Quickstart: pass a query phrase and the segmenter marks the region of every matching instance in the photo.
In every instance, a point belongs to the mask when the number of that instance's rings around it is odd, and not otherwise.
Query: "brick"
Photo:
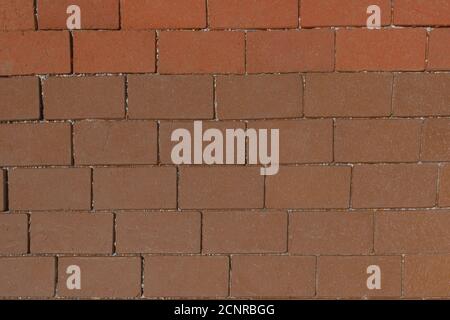
[[[75,32],[73,38],[73,54],[74,72],[79,73],[134,73],[155,72],[155,33],[152,31],[82,31],[80,32]]]
[[[432,26],[441,25],[446,26],[450,25],[450,0],[430,0],[425,2],[418,0],[395,0],[394,5],[394,25],[419,26]]]
[[[206,27],[206,2],[203,0],[174,0],[170,1],[162,0],[121,0],[121,6],[122,28],[127,29],[163,29],[202,28]]]
[[[203,214],[203,233],[202,237],[203,243],[202,248],[204,253],[267,253],[286,252],[287,237],[286,233],[287,227],[287,216],[286,212],[277,212],[253,211],[249,212],[241,211],[233,212],[208,212]]]
[[[0,214],[0,254],[23,254],[27,253],[28,247],[28,219],[27,215],[23,214]]]
[[[367,8],[371,5],[376,5],[380,7],[381,11],[381,25],[389,25],[391,17],[391,7],[390,0],[300,0],[300,22],[302,27],[315,27],[338,26],[367,26],[367,19],[370,15],[367,12]]]
[[[164,31],[160,33],[158,42],[159,50],[159,60],[158,71],[163,74],[181,74],[222,73],[227,74],[232,73],[243,74],[245,67],[245,41],[243,32],[235,31],[218,31],[210,32],[188,31]]]
[[[280,158],[279,162],[284,164],[301,163],[308,163],[331,162],[333,157],[333,121],[330,119],[318,119],[316,120],[280,120],[252,121],[248,122],[248,128],[263,129],[269,129],[268,133],[272,129],[278,129],[280,138],[279,146]]]
[[[67,8],[71,5],[76,5],[80,7],[81,13],[81,29],[119,29],[119,0],[60,0],[56,1],[50,0],[38,0],[38,19],[39,29],[67,29],[67,18],[72,14],[67,14]]]
[[[439,184],[438,188],[439,188],[438,202],[439,206],[448,207],[450,206],[450,167],[449,165],[445,165],[439,168]]]
[[[71,161],[71,131],[70,124],[62,123],[42,123],[40,124],[4,124],[0,125],[0,164],[13,166],[38,165],[70,165]]]
[[[233,0],[229,1],[213,0],[208,0],[208,10],[209,26],[213,28],[245,28],[254,29],[259,28],[263,29],[270,28],[296,28],[298,25],[298,0],[261,0],[256,2],[252,0]]]
[[[407,71],[424,70],[425,66],[426,36],[426,29],[386,29],[378,30],[356,29],[339,29],[336,34],[336,69],[340,71]]]
[[[334,143],[335,157],[335,161],[340,162],[414,162],[419,161],[420,134],[422,122],[419,120],[337,120],[335,127],[335,138]]]
[[[256,167],[245,167],[241,166],[235,167],[218,166],[214,167],[180,167],[179,188],[179,207],[185,209],[215,209],[228,208],[232,209],[249,208],[263,208],[264,186],[264,177],[260,175],[260,168]]]
[[[427,70],[450,70],[450,29],[444,28],[446,29],[435,29],[430,32],[429,42],[428,57],[428,61]]]
[[[5,49],[0,50],[0,76],[9,75],[49,74],[58,73],[69,73],[71,68],[70,65],[70,54],[69,33],[62,31],[42,31],[38,32],[30,31],[14,31],[10,32],[0,32],[0,47]]]
[[[405,257],[404,268],[404,292],[406,297],[440,297],[450,297],[450,288],[447,280],[450,278],[450,255],[438,255],[434,256],[428,255],[408,255]]]
[[[0,120],[34,120],[39,119],[40,115],[39,79],[36,77],[18,77],[16,78],[0,78],[0,95],[2,98],[0,102]]]
[[[149,213],[130,213],[118,214],[116,218],[116,250],[120,253],[200,253],[201,216],[199,212],[184,212],[180,213],[170,212],[151,212]]]
[[[86,213],[64,213],[60,212],[52,213],[35,213],[31,213],[30,238],[30,249],[32,253],[43,253],[92,254],[111,254],[113,247],[113,215],[97,213],[96,214]]]
[[[52,297],[54,294],[55,278],[55,259],[52,257],[2,257],[0,260],[0,296],[5,297]]]
[[[228,295],[228,284],[229,262],[228,257],[224,256],[149,256],[145,258],[144,273],[144,296],[149,297],[225,297]]]
[[[334,67],[334,31],[323,29],[321,30],[265,31],[249,32],[247,35],[247,72],[252,73],[294,72],[319,71],[333,71]]]
[[[18,0],[12,1],[6,0],[2,0],[0,3],[0,31],[23,30],[35,30],[34,4],[34,0]]]
[[[446,119],[428,119],[424,121],[422,137],[421,159],[427,161],[443,161],[450,160],[450,120]]]
[[[43,81],[43,92],[44,114],[45,119],[57,120],[64,119],[99,119],[97,118],[111,119],[124,118],[125,112],[125,85],[124,78],[120,76],[97,76],[93,77],[89,76],[81,77],[51,77]]]
[[[289,252],[292,254],[319,254],[332,255],[337,254],[341,255],[348,254],[370,254],[373,246],[373,215],[369,212],[327,211],[329,212],[292,212],[289,216]]]
[[[155,122],[149,121],[85,121],[74,124],[74,158],[76,164],[155,164],[157,161],[157,127]]]
[[[63,297],[107,298],[133,298],[140,297],[141,293],[141,257],[60,257],[58,260],[58,296]],[[66,273],[68,267],[73,265],[78,266],[81,271],[81,290],[68,290],[66,283],[71,273]]]
[[[93,182],[94,208],[98,210],[105,209],[145,209],[176,208],[176,169],[173,167],[137,167],[135,168],[98,168],[94,169]]]
[[[402,73],[395,75],[394,82],[393,109],[393,114],[397,116],[427,116],[450,115],[450,106],[448,102],[450,99],[450,75],[442,73]]]
[[[306,116],[317,117],[360,117],[387,116],[391,114],[392,75],[385,73],[327,73],[319,74],[307,74],[305,86],[305,102],[304,111]]]
[[[212,119],[214,111],[213,104],[213,80],[211,76],[207,75],[163,76],[165,75],[130,75],[128,78],[128,109],[129,117],[133,119]]]
[[[288,75],[257,75],[235,76],[218,76],[216,82],[216,92],[217,114],[219,119],[253,119],[276,118],[287,118],[300,117],[302,114],[302,97],[303,93],[302,78],[297,75],[286,74]]]
[[[346,297],[350,298],[373,297],[400,297],[401,293],[401,257],[393,256],[351,256],[347,257],[341,256],[322,256],[318,258],[318,297]],[[367,280],[373,273],[367,273],[368,267],[373,265],[378,266],[381,272],[381,289],[368,289],[367,284]]]
[[[315,291],[315,257],[275,256],[247,256],[232,256],[232,265],[231,296],[236,297],[309,297],[314,295]]]
[[[7,195],[7,175],[6,171],[0,169],[0,211],[4,211],[8,209],[7,206],[7,200],[8,202]]]
[[[354,167],[352,185],[352,205],[356,208],[371,208],[428,207],[434,207],[436,199],[436,190],[437,168],[435,165],[394,164],[388,165],[359,165]]]
[[[281,166],[278,174],[273,176],[266,176],[266,206],[269,208],[346,208],[349,206],[350,186],[350,167],[342,166]]]
[[[13,169],[9,171],[9,205],[11,210],[89,210],[91,202],[90,190],[91,188],[91,177],[90,170],[86,168],[49,168],[45,169]]]

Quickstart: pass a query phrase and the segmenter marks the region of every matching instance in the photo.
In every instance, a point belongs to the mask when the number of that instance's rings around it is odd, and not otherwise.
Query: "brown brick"
[[[267,253],[286,252],[287,237],[286,233],[287,227],[287,216],[286,212],[244,211],[234,212],[208,212],[203,214],[203,243],[202,247],[204,252],[209,253]]]
[[[116,243],[117,252],[122,253],[200,253],[201,216],[199,212],[184,212],[180,213],[170,212],[151,212],[149,213],[130,213],[118,214],[116,220]]]
[[[213,107],[213,80],[211,76],[193,75],[182,76],[146,75],[130,75],[128,78],[128,101],[129,117],[137,119],[212,119],[214,110]]]
[[[12,1],[4,0],[0,2],[0,31],[19,30],[35,30],[34,9],[34,0],[16,0]]]
[[[71,161],[71,130],[69,124],[61,123],[43,123],[41,124],[4,124],[0,125],[0,164],[13,166],[38,165],[70,165]]]
[[[217,0],[208,0],[208,15],[210,28],[247,28],[251,29],[260,28],[264,29],[269,28],[296,28],[298,25],[298,0],[260,0],[256,2],[252,0],[231,0],[227,1]]]
[[[5,297],[52,297],[54,294],[55,278],[55,259],[52,257],[2,257],[0,260],[0,296]]]
[[[0,51],[0,76],[7,75],[49,74],[56,73],[70,73],[70,54],[69,33],[62,31],[39,31],[41,32],[28,31],[24,32],[20,31],[12,32],[0,32],[0,48],[7,48]]]
[[[7,182],[6,180],[7,176],[6,171],[0,169],[0,211],[8,210],[7,209]]]
[[[86,168],[49,168],[47,169],[13,169],[9,171],[9,205],[11,210],[56,210],[60,209],[73,210],[83,210],[90,209],[91,198],[90,194],[91,184],[90,170]]]
[[[430,32],[428,55],[428,61],[427,70],[450,70],[450,29],[446,28],[442,29],[435,29]],[[449,22],[450,18],[447,18]]]
[[[335,138],[334,143],[335,157],[335,161],[342,162],[416,162],[419,158],[419,153],[421,126],[421,120],[338,120],[335,125]]]
[[[158,71],[163,74],[212,73],[243,73],[245,66],[245,41],[243,32],[235,31],[216,31],[212,32],[190,31],[162,31],[159,37],[159,67]]]
[[[65,297],[113,298],[131,298],[140,297],[141,285],[141,259],[138,257],[62,257],[58,259],[58,296]],[[69,290],[66,285],[67,280],[70,275],[66,273],[68,267],[74,265],[80,267],[81,273],[81,290]]]
[[[322,256],[318,258],[318,293],[319,297],[347,297],[351,298],[372,297],[400,297],[401,293],[401,257],[391,256],[351,256],[347,257],[341,256]],[[367,282],[372,273],[368,273],[368,267],[373,265],[378,266],[381,272],[381,289],[368,289]]]
[[[111,118],[123,118],[125,114],[125,87],[124,78],[120,76],[97,76],[93,77],[87,76],[81,77],[51,77],[43,81],[43,91],[44,117],[47,119],[82,119]]]
[[[289,252],[295,254],[368,254],[372,251],[373,243],[373,215],[369,212],[349,212],[329,211],[327,212],[291,212],[289,218]]]
[[[332,30],[324,30],[263,31],[249,32],[247,36],[247,72],[252,73],[294,72],[315,71],[332,71],[334,68],[334,34]]]
[[[344,117],[350,116],[355,117],[389,116],[391,112],[392,75],[385,73],[329,73],[321,74],[306,74],[305,97],[305,102],[304,111],[306,116],[321,117],[323,116]]]
[[[119,0],[60,0],[56,1],[52,0],[37,0],[39,29],[67,29],[66,21],[70,14],[67,14],[67,8],[71,5],[76,5],[80,7],[81,13],[81,29],[119,29]]]
[[[378,254],[413,253],[450,253],[450,216],[448,211],[414,211],[410,212],[406,211],[404,212],[378,212],[375,216],[375,252]]]
[[[405,207],[432,207],[435,205],[436,197],[437,166],[431,165],[399,164],[397,165],[359,165],[354,167],[352,185],[352,205],[356,208],[381,208],[386,207],[390,208]]]
[[[438,202],[439,206],[447,207],[450,206],[450,165],[445,165],[439,168],[439,189]]]
[[[0,254],[23,254],[27,253],[28,247],[28,220],[27,215],[23,214],[0,214]]]
[[[77,73],[119,73],[123,72],[134,73],[155,72],[155,33],[152,31],[82,31],[74,33],[73,48],[74,62],[74,71]]]
[[[71,253],[76,254],[80,253],[87,254],[111,254],[113,247],[113,215],[97,213],[96,214],[86,213],[61,213],[63,212],[49,213],[31,213],[30,239],[31,253]]]
[[[39,119],[40,115],[39,81],[37,77],[18,77],[16,78],[0,78],[0,95],[2,98],[0,101],[0,120],[32,120]]]
[[[170,29],[193,28],[201,28],[206,27],[206,1],[202,0],[173,0],[169,1],[163,0],[121,0],[121,7],[122,27],[125,29]]]
[[[378,30],[356,29],[339,29],[336,34],[336,69],[340,71],[360,71],[364,70],[373,71],[395,71],[393,70],[405,71],[424,70],[425,66],[426,32],[424,29],[386,29]]]
[[[450,25],[450,0],[430,0],[426,1],[416,0],[395,0],[394,5],[394,24],[397,25],[418,26],[416,25],[427,26],[443,25],[447,26]]]
[[[274,256],[232,256],[232,265],[231,296],[236,297],[309,297],[314,295],[315,289],[315,257]]]
[[[422,136],[422,140],[421,159],[427,161],[445,161],[450,160],[450,120],[446,119],[427,119],[424,123],[423,131]]]
[[[216,97],[218,118],[223,119],[250,119],[273,118],[287,118],[300,117],[302,114],[302,97],[303,93],[302,78],[297,75],[285,74],[287,75],[257,75],[235,76],[218,76],[216,83]]]
[[[228,295],[228,284],[229,262],[228,257],[222,256],[151,256],[145,257],[144,278],[144,296],[149,297],[225,297]]]
[[[282,166],[277,175],[266,177],[266,206],[269,208],[347,208],[349,205],[350,187],[350,167],[342,166]]]
[[[176,169],[171,167],[138,167],[136,168],[98,168],[94,169],[94,181],[93,185],[94,205],[94,209],[147,209],[176,208]]]
[[[260,168],[256,167],[228,167],[224,166],[208,167],[192,167],[180,167],[179,190],[179,207],[185,209],[197,208],[208,209],[215,209],[228,208],[232,209],[249,208],[263,208],[264,186],[264,178],[260,173]]]
[[[157,161],[157,127],[155,122],[149,121],[85,121],[74,124],[74,158],[76,164],[155,164]]]

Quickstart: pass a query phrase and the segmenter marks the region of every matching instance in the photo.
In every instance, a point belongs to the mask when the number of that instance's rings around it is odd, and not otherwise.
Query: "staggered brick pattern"
[[[450,298],[450,0],[35,0],[0,0],[0,212],[0,297],[19,298],[263,298]],[[260,165],[174,165],[171,160],[171,132],[179,127],[193,131],[193,120],[202,120],[204,128],[280,129],[280,171],[276,176],[260,176]],[[81,30],[66,30],[67,6],[73,3],[81,7]],[[381,29],[366,29],[367,7],[374,4],[381,8]],[[81,290],[67,289],[67,266],[81,267]],[[381,289],[369,290],[367,268],[373,264],[381,269]]]

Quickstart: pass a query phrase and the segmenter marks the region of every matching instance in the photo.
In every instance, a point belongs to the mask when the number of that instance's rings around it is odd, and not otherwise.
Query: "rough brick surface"
[[[39,81],[38,77],[18,77],[16,78],[0,78],[0,95],[2,98],[0,101],[0,120],[34,120],[39,119],[40,115]]]
[[[448,164],[439,168],[439,185],[438,187],[439,191],[438,198],[438,202],[439,206],[443,206],[447,207],[450,206],[450,167]]]
[[[428,61],[427,70],[450,70],[450,29],[446,28],[444,29],[435,29],[430,32],[429,42],[428,57]]]
[[[421,159],[428,161],[443,161],[450,160],[450,121],[446,119],[429,119],[424,122],[422,141],[422,146]]]
[[[446,26],[450,25],[450,2],[447,0],[429,0],[425,2],[418,0],[395,0],[394,5],[394,24],[398,25],[415,26],[434,26],[439,25]]]
[[[23,30],[35,30],[34,5],[34,0],[18,0],[12,1],[6,0],[2,0],[0,3],[0,31]]]
[[[27,253],[28,247],[28,219],[27,215],[23,214],[0,214],[0,254],[23,254]]]
[[[8,196],[7,191],[7,183],[6,178],[7,180],[7,175],[6,171],[2,170],[0,170],[0,211],[3,211],[8,208],[7,207]]]

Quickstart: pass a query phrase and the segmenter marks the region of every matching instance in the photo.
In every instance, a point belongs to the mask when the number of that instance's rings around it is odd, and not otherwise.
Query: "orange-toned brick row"
[[[450,25],[450,0],[430,0],[426,1],[416,0],[393,0],[394,20],[394,25],[415,26],[438,26],[436,25],[446,26]]]
[[[34,30],[36,26],[35,27],[34,4],[34,0],[23,0],[7,1],[0,1],[0,31],[23,30]]]
[[[435,29],[430,32],[429,40],[428,59],[427,70],[441,70],[445,71],[450,70],[450,28],[444,28],[440,29]]]

